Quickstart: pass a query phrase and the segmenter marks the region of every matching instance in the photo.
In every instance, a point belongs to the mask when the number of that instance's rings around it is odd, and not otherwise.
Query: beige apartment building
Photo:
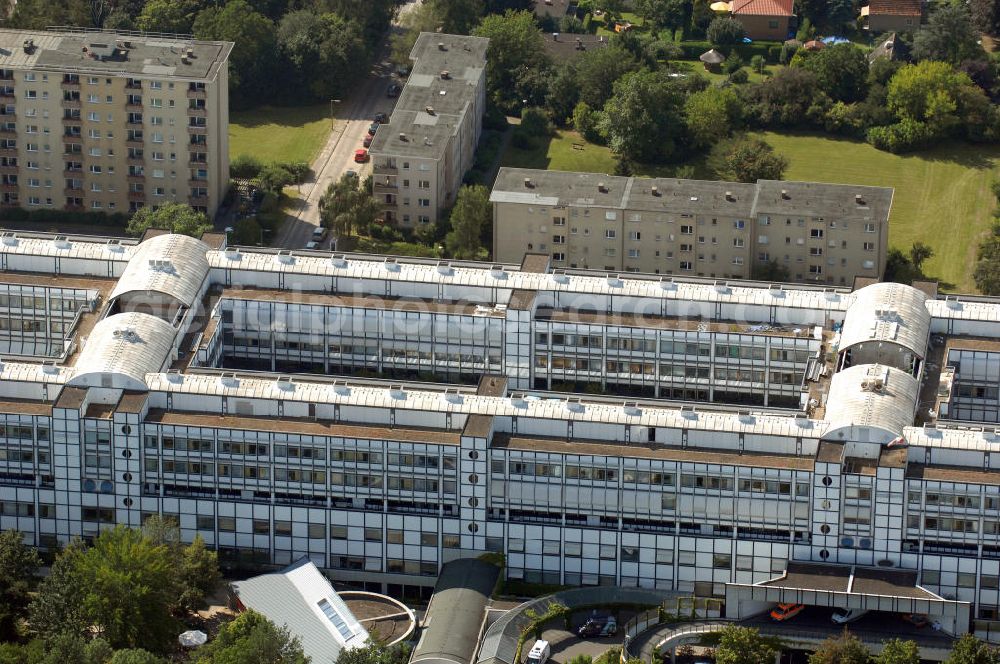
[[[410,56],[415,63],[388,122],[379,127],[370,148],[373,165],[373,194],[383,204],[386,221],[407,228],[436,222],[441,211],[453,204],[464,175],[473,165],[475,149],[480,136],[485,105],[485,56],[489,40],[484,38],[436,33],[420,33]]]
[[[490,196],[494,209],[494,257],[499,263],[519,262],[527,251],[550,254],[554,268],[602,269],[611,272],[639,272],[724,279],[748,279],[758,273],[753,269],[774,263],[787,269],[791,281],[849,285],[855,277],[879,278],[884,271],[888,242],[888,221],[893,189],[867,186],[762,180],[755,184],[672,179],[633,178],[584,173],[501,168]]]
[[[204,42],[179,37],[65,29],[58,31],[0,30],[0,205],[30,209],[55,209],[117,213],[170,202],[186,203],[213,216],[228,186],[228,61],[232,42]]]

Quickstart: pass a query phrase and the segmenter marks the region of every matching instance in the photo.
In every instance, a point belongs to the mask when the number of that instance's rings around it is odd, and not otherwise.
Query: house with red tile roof
[[[923,12],[923,5],[922,0],[870,0],[867,6],[860,9],[865,28],[873,32],[886,32],[890,31],[903,32],[912,32],[919,28]]]
[[[796,17],[793,8],[793,0],[731,0],[730,7],[732,17],[740,21],[743,25],[748,37],[754,40],[772,40],[781,41],[787,39],[795,27]]]

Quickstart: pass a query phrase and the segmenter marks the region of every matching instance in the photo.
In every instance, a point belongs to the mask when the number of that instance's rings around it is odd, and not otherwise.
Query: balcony
[[[84,193],[84,189],[82,187],[70,187],[68,186],[64,188],[64,194],[68,197],[78,197]]]
[[[202,135],[207,134],[207,126],[187,126],[188,133],[192,135]]]
[[[60,83],[60,87],[62,90],[75,91],[80,89],[80,81],[78,80],[72,81],[64,80]]]
[[[391,183],[387,181],[380,181],[376,180],[373,186],[375,194],[382,193],[396,194],[398,187],[395,183]]]
[[[139,112],[143,111],[143,106],[141,102],[137,103],[130,101],[125,104],[126,111]]]
[[[207,206],[209,202],[208,196],[190,196],[188,199],[189,204],[193,206],[199,205],[203,206]]]
[[[4,200],[0,200],[0,206],[5,207],[19,207],[19,201],[16,196],[11,198]]]
[[[82,123],[82,117],[69,117],[65,116],[61,118],[63,126],[80,126]]]
[[[0,156],[10,157],[14,157],[18,156],[18,151],[16,147],[12,147],[0,146]]]
[[[83,175],[83,168],[67,168],[69,169],[64,169],[63,173],[64,177],[69,178],[75,178],[79,177]]]
[[[136,147],[140,148],[144,146],[144,139],[140,137],[127,137],[126,140],[126,147]]]
[[[0,101],[9,103],[16,101],[16,97],[15,92],[11,89],[0,89]]]
[[[67,203],[63,208],[65,211],[74,212],[83,212],[85,209],[82,203],[80,204],[71,204]]]
[[[189,179],[187,183],[189,187],[206,187],[208,183],[207,177],[205,178],[201,178],[199,179],[195,178]]]
[[[147,177],[143,174],[129,173],[126,177],[128,182],[144,183]]]
[[[9,192],[17,192],[19,189],[19,185],[16,183],[4,182],[0,182],[0,191]]]
[[[398,168],[395,166],[376,162],[373,167],[373,171],[375,174],[398,175]]]
[[[126,159],[126,164],[133,166],[145,166],[145,160],[144,156],[129,155]]]
[[[0,164],[0,174],[17,174],[19,171],[19,167],[16,165],[4,164]]]
[[[203,108],[194,108],[188,107],[187,112],[188,117],[207,117],[207,109],[202,107]]]
[[[198,167],[203,166],[207,164],[207,158],[195,158],[191,157],[189,161],[189,167]]]
[[[0,137],[5,138],[12,138],[16,136],[16,129],[8,127],[0,126]]]
[[[72,145],[82,145],[82,135],[63,135],[62,139],[64,143]]]
[[[146,198],[146,195],[144,191],[128,191],[128,201],[144,202]]]

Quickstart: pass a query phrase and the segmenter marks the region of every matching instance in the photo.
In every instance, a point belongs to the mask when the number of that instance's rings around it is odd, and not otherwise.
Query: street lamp
[[[330,107],[331,129],[334,125],[334,104],[342,103],[340,99],[330,99]]]
[[[234,232],[234,228],[230,226],[226,226],[224,230],[225,234],[226,244],[227,248],[229,244],[230,234]]]

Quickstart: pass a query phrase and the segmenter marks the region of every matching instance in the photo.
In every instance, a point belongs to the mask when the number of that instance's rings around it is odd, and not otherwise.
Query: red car
[[[365,149],[357,149],[354,154],[354,162],[359,163],[366,163],[369,158],[369,152]]]
[[[770,615],[771,619],[778,622],[788,621],[800,613],[806,607],[802,604],[794,603],[779,603],[775,608],[771,610]]]

